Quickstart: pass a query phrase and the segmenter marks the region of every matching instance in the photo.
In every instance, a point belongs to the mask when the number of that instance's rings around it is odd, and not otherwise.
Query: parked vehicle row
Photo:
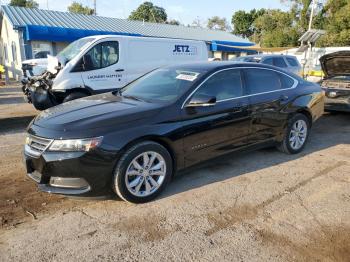
[[[287,55],[278,55],[268,54],[265,54],[261,55],[251,55],[234,58],[233,57],[232,61],[243,62],[249,62],[266,64],[275,66],[283,69],[287,71],[291,72],[300,76],[302,75],[302,67],[299,62],[295,56]]]
[[[114,192],[124,200],[136,203],[148,202],[158,196],[177,171],[203,161],[232,152],[269,146],[276,146],[285,153],[294,154],[303,150],[308,139],[312,125],[323,113],[324,105],[324,98],[319,85],[308,82],[293,74],[269,65],[254,63],[209,62],[173,66],[157,69],[132,82],[119,90],[68,102],[44,111],[33,120],[29,127],[24,153],[27,172],[28,176],[37,182],[40,189],[47,192],[78,196],[98,196]]]

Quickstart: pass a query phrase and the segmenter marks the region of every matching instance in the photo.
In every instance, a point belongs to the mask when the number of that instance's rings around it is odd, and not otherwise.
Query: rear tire
[[[172,158],[166,148],[159,144],[151,141],[147,141],[135,145],[129,148],[124,154],[118,162],[114,171],[113,188],[116,194],[121,198],[126,201],[134,203],[143,203],[151,201],[161,193],[167,185],[171,178],[173,173]]]
[[[63,99],[63,103],[77,99],[82,98],[88,96],[86,93],[80,92],[72,92]]]
[[[298,113],[289,120],[287,128],[283,140],[277,147],[281,152],[288,154],[297,154],[303,150],[307,142],[310,132],[310,128],[311,124],[309,119],[303,114]]]

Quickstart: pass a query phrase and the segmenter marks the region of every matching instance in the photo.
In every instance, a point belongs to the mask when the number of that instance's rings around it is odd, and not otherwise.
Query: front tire
[[[299,153],[303,150],[305,146],[309,136],[311,123],[307,117],[303,114],[296,114],[289,120],[286,132],[284,136],[283,140],[277,147],[280,151],[289,154],[295,154]]]
[[[166,148],[159,144],[151,141],[147,141],[134,145],[128,149],[118,162],[114,172],[113,185],[113,189],[119,197],[126,201],[134,203],[143,203],[151,201],[155,198],[162,192],[169,182],[173,172],[172,159]]]

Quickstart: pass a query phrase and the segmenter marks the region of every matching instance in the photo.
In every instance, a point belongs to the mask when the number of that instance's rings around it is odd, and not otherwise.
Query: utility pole
[[[97,15],[96,4],[96,0],[94,0],[94,15],[96,16]]]
[[[311,12],[310,17],[308,30],[311,30],[312,28],[312,24],[314,13],[315,5],[317,4],[316,0],[312,0],[311,7]]]

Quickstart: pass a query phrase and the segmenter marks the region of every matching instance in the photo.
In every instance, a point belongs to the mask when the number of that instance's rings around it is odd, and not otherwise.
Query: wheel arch
[[[313,118],[311,112],[306,108],[301,108],[297,110],[296,113],[302,114],[306,116],[308,118],[310,126],[311,127],[313,123]]]
[[[137,144],[148,141],[157,143],[163,146],[169,153],[171,157],[172,161],[173,171],[173,176],[177,169],[178,159],[178,158],[175,150],[170,140],[165,137],[164,137],[157,135],[148,135],[133,140],[124,145],[120,151],[122,153],[119,155],[122,155],[131,147]]]

